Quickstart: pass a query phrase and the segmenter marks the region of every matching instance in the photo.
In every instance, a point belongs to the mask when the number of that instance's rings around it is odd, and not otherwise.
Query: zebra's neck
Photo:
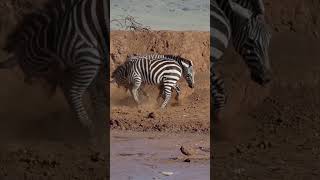
[[[251,16],[252,13],[251,13],[250,9],[248,9],[244,7],[237,3],[233,2],[233,0],[216,0],[217,3],[221,9],[225,14],[230,23],[232,34],[233,32],[232,28],[233,29],[237,29],[245,23],[247,22],[247,20],[243,18],[238,14],[235,12],[235,8],[238,11],[240,11],[248,15],[249,16]],[[247,5],[244,2],[244,0],[237,0],[237,2],[239,2],[241,1],[243,5]]]
[[[264,5],[262,0],[232,0],[233,2],[238,4],[244,8],[245,8],[251,11],[256,14],[264,14],[265,10]]]
[[[182,67],[183,67],[182,60],[182,58],[178,56],[172,55],[164,55],[165,58],[168,58],[173,60],[177,62],[178,62],[178,64]]]

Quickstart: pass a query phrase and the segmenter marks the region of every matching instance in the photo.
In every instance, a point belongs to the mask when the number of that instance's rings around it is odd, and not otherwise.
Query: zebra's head
[[[239,46],[238,51],[241,55],[245,61],[251,72],[251,79],[257,83],[261,85],[265,85],[271,81],[271,70],[269,56],[269,48],[270,40],[272,35],[266,22],[258,16],[252,18],[239,30],[243,35],[243,42]]]
[[[183,75],[187,82],[189,87],[192,88],[194,88],[194,74],[195,74],[193,69],[193,65],[192,61],[186,59],[182,59],[181,62],[183,73]]]

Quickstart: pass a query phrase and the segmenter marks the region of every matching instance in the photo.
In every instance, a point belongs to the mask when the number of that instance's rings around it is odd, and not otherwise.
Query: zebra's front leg
[[[140,102],[138,95],[138,90],[140,85],[136,85],[136,83],[131,89],[131,93],[135,101],[139,106]]]
[[[161,106],[162,109],[165,108],[169,101],[171,97],[172,89],[172,87],[168,85],[164,84],[163,92],[165,97],[163,102]]]
[[[77,90],[76,90],[73,88],[66,88],[65,86],[64,90],[64,94],[70,106],[72,112],[76,117],[76,119],[80,121],[80,123],[92,133],[93,131],[92,122],[91,122],[87,113],[82,102],[83,100],[83,96],[84,92]]]
[[[95,65],[89,65],[86,63],[82,64],[84,65],[80,64],[78,68],[74,69],[70,72],[70,79],[64,82],[64,89],[65,95],[70,105],[73,112],[76,116],[77,120],[79,120],[84,127],[88,129],[90,134],[90,138],[93,138],[94,134],[94,126],[92,120],[90,119],[86,109],[85,108],[83,101],[83,96],[86,91],[89,87],[92,82],[96,77],[98,70],[99,66],[95,67]]]
[[[104,68],[100,68],[100,71],[93,82],[91,84],[89,89],[89,93],[91,98],[91,102],[94,114],[94,127],[95,131],[94,133],[100,145],[106,142],[105,137],[105,133],[107,130],[107,126],[106,122],[107,118],[107,108],[108,110],[107,103],[107,92],[106,83],[107,79],[105,75],[104,74]]]
[[[175,98],[178,102],[179,98],[180,94],[181,94],[181,90],[178,84],[177,83],[174,87],[175,90],[177,94],[175,97]]]

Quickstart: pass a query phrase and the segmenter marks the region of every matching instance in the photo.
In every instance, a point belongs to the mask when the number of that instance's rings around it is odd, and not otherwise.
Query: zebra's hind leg
[[[89,88],[89,92],[91,103],[93,110],[94,120],[93,118],[94,126],[94,134],[99,144],[104,144],[106,141],[105,136],[107,129],[107,123],[106,125],[107,119],[107,108],[108,110],[107,103],[107,92],[106,83],[107,79],[105,75],[104,77],[104,69],[100,67],[100,71],[97,75],[94,80],[91,84]]]
[[[136,103],[139,105],[140,103],[138,91],[141,84],[142,83],[137,82],[135,83],[134,84],[130,91]]]
[[[64,82],[63,87],[66,98],[71,107],[72,111],[76,116],[76,117],[81,123],[84,127],[88,129],[91,137],[92,138],[94,134],[94,127],[91,119],[90,119],[88,114],[84,106],[83,100],[83,96],[86,91],[89,87],[92,81],[93,81],[97,74],[99,66],[94,65],[90,65],[83,63],[85,64],[79,66],[78,68],[74,69],[70,72],[70,79]]]
[[[165,84],[163,86],[164,88],[163,89],[164,95],[165,97],[163,102],[161,106],[161,108],[165,108],[169,101],[171,97],[172,89],[173,88],[169,85]]]
[[[175,98],[178,102],[179,98],[180,94],[181,94],[181,90],[179,85],[177,83],[174,87],[175,90],[177,94],[175,97]]]

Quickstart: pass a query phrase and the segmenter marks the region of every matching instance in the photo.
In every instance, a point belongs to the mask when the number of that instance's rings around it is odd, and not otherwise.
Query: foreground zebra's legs
[[[81,65],[76,69],[73,69],[71,73],[71,79],[65,82],[64,83],[63,87],[65,94],[67,100],[70,105],[72,110],[75,114],[77,119],[81,122],[84,127],[88,128],[91,137],[91,139],[94,134],[94,129],[92,121],[89,117],[83,103],[83,96],[85,92],[88,88],[96,76],[99,68],[99,66],[95,65],[89,65],[84,63],[83,65],[79,64]]]
[[[95,131],[94,133],[96,137],[99,142],[99,144],[106,142],[105,138],[104,140],[104,136],[107,126],[106,121],[108,120],[106,119],[107,113],[107,92],[106,85],[105,83],[107,79],[104,75],[104,69],[100,67],[100,71],[93,82],[91,84],[89,89],[89,93],[91,98],[91,102],[94,114],[94,123]]]
[[[219,78],[215,72],[215,68],[214,67],[210,67],[212,68],[211,73],[211,88],[213,100],[212,99],[213,105],[213,109],[214,117],[213,121],[216,122],[222,121],[221,120],[221,114],[225,105],[226,101],[225,90],[224,85],[224,81],[220,76]]]

